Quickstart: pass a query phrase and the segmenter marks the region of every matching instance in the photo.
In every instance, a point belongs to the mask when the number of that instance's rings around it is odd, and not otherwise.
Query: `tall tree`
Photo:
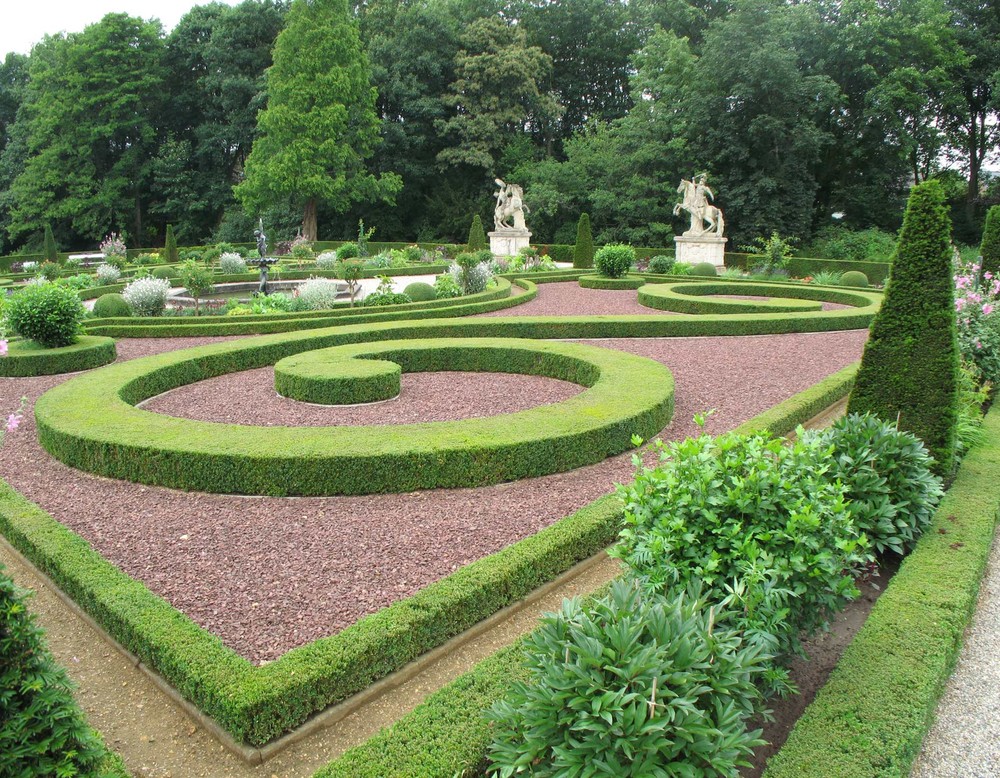
[[[30,79],[23,109],[26,139],[24,168],[10,186],[12,205],[8,230],[13,238],[42,228],[46,221],[68,225],[78,239],[96,240],[109,231],[127,228],[134,240],[141,243],[148,199],[150,166],[156,144],[155,119],[162,94],[162,32],[158,22],[147,22],[121,14],[111,14],[77,34],[51,39],[34,49],[29,69]]]
[[[376,90],[371,86],[368,62],[360,44],[357,26],[349,11],[347,0],[295,0],[288,14],[286,27],[278,36],[274,50],[274,63],[267,75],[268,107],[258,116],[259,135],[245,164],[245,179],[234,190],[246,210],[260,212],[272,206],[277,199],[288,199],[303,209],[302,232],[308,240],[317,240],[317,203],[324,202],[337,211],[345,211],[355,202],[391,198],[402,184],[396,173],[372,174],[364,167],[379,141],[378,120],[375,111]]]

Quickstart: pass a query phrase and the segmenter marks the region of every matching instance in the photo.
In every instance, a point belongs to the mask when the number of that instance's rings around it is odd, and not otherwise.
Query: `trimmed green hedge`
[[[883,284],[888,276],[891,267],[890,263],[877,261],[860,261],[799,257],[792,257],[786,269],[790,275],[797,277],[811,276],[822,271],[830,271],[842,273],[853,270],[863,272],[871,283]],[[727,268],[747,269],[749,254],[736,252],[725,252],[724,263]]]
[[[401,388],[401,365],[385,359],[360,358],[356,355],[345,356],[341,346],[330,349],[308,352],[281,359],[274,366],[276,392],[281,396],[309,403],[329,405],[344,405],[377,402],[391,399],[399,395]]]
[[[984,421],[984,440],[967,455],[927,531],[892,580],[825,685],[797,723],[783,749],[769,761],[764,778],[906,778],[933,718],[936,704],[958,656],[964,631],[975,609],[982,577],[996,530],[1000,493],[1000,409],[994,407]]]
[[[75,344],[57,348],[45,348],[31,341],[15,340],[10,342],[8,354],[0,359],[0,376],[9,377],[26,377],[67,373],[92,369],[114,362],[117,356],[115,342],[111,337],[79,336]]]
[[[218,375],[272,364],[280,358],[335,344],[339,335],[322,329],[297,336],[259,338],[194,348],[134,360],[65,382],[44,394],[34,406],[40,442],[49,453],[71,466],[115,478],[182,489],[257,495],[323,495],[410,491],[423,488],[477,486],[574,469],[629,449],[634,433],[646,439],[667,425],[673,410],[673,381],[669,370],[658,362],[629,354],[580,344],[488,339],[395,341],[341,346],[336,355],[384,358],[403,362],[404,369],[418,371],[453,369],[466,363],[474,369],[537,374],[573,381],[590,388],[568,400],[511,414],[449,422],[369,427],[256,427],[193,421],[150,412],[134,407],[139,402],[173,388]]]
[[[822,301],[866,308],[879,303],[881,296],[877,293],[861,293],[797,284],[777,284],[741,281],[714,281],[676,282],[664,284],[648,284],[639,290],[638,300],[641,305],[652,308],[690,314],[712,314],[801,312],[822,310]],[[712,299],[712,295],[735,295],[762,296],[779,299],[760,300]]]
[[[579,285],[583,288],[613,290],[629,290],[638,289],[648,282],[645,278],[634,276],[628,276],[613,278],[595,275],[583,275],[578,278]]]
[[[349,750],[315,774],[315,778],[448,778],[472,773],[486,762],[487,750],[492,738],[491,726],[482,713],[503,696],[512,682],[523,675],[521,641],[495,653],[429,697],[411,712],[361,745]],[[777,435],[786,434],[847,393],[856,365],[852,365],[741,425],[737,431],[744,432],[766,429]],[[615,496],[601,498],[615,507],[606,514],[609,544],[618,537],[621,505]]]

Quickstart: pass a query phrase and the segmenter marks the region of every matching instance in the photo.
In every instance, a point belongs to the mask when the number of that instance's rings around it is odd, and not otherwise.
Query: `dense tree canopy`
[[[215,2],[196,6],[166,36],[157,24],[114,13],[78,34],[46,38],[26,57],[9,54],[0,65],[0,250],[40,247],[46,222],[62,246],[88,246],[111,230],[127,232],[131,245],[157,245],[172,222],[181,242],[247,239],[259,214],[266,218],[270,234],[286,239],[303,221],[322,238],[349,238],[363,218],[383,240],[465,240],[471,212],[490,224],[494,176],[524,184],[536,241],[573,243],[579,214],[589,212],[595,240],[667,245],[682,226],[671,214],[679,178],[706,171],[727,219],[731,248],[776,230],[805,239],[832,224],[896,229],[910,185],[933,177],[945,180],[958,240],[976,242],[987,207],[1000,201],[992,170],[1000,148],[1000,14],[997,4],[971,0],[448,0],[300,0],[246,0],[234,7]]]

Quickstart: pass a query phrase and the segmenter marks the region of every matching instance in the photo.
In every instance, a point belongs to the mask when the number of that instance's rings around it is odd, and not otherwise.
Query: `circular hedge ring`
[[[728,281],[707,281],[703,282],[680,282],[644,285],[638,292],[638,303],[650,308],[688,314],[808,313],[821,311],[823,301],[859,307],[869,306],[872,302],[871,296],[842,290],[793,284]],[[714,295],[739,295],[768,297],[777,299],[756,300],[718,299]]]
[[[355,404],[383,401],[397,397],[401,390],[401,365],[382,359],[366,359],[345,355],[343,346],[286,357],[275,364],[275,389],[279,395],[300,401],[326,405]]]
[[[79,336],[75,344],[54,348],[46,348],[28,340],[16,340],[10,342],[7,355],[0,358],[0,377],[28,377],[76,372],[107,365],[116,359],[115,339],[109,337],[87,336]]]
[[[467,420],[391,426],[334,427],[257,427],[194,421],[149,412],[134,406],[149,397],[208,377],[264,365],[324,345],[322,336],[303,333],[296,337],[251,339],[184,350],[133,360],[70,380],[46,392],[34,406],[40,440],[47,451],[68,465],[115,478],[188,490],[259,495],[328,495],[410,491],[423,488],[477,486],[574,469],[631,448],[633,434],[649,439],[667,424],[672,416],[674,383],[669,369],[653,360],[589,345],[502,338],[395,340],[330,347],[329,358],[389,360],[411,371],[466,369],[530,374],[572,381],[588,388],[568,400],[510,414]]]
[[[633,276],[626,276],[613,278],[597,275],[581,275],[578,280],[579,286],[583,288],[611,290],[628,290],[637,289],[649,282],[644,278]]]

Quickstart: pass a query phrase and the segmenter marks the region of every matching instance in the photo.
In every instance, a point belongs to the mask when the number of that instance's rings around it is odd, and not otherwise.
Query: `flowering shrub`
[[[224,274],[236,274],[248,272],[248,267],[246,261],[237,253],[226,252],[220,255],[219,262],[220,271]]]
[[[35,261],[26,261],[21,264],[21,271],[25,273],[29,273],[33,272],[38,269],[39,263]]]
[[[133,261],[136,266],[142,267],[156,265],[161,263],[161,257],[159,253],[153,252],[149,252],[137,255]]]
[[[150,277],[144,277],[131,282],[125,288],[121,294],[135,315],[140,316],[156,316],[161,314],[166,306],[166,299],[171,287],[168,280]]]
[[[112,264],[104,263],[97,267],[96,274],[98,284],[102,286],[116,283],[121,278],[121,270]]]
[[[105,238],[105,240],[99,245],[99,250],[104,254],[105,258],[112,257],[120,257],[124,259],[127,255],[127,247],[123,237],[113,232]]]
[[[310,278],[298,287],[298,306],[303,310],[318,310],[332,308],[337,301],[340,284],[332,279]]]
[[[979,259],[968,263],[958,260],[954,274],[956,293],[955,304],[957,319],[959,345],[963,360],[976,366],[983,380],[996,384],[1000,381],[1000,279],[989,272],[982,273]]]
[[[457,256],[455,262],[450,265],[449,274],[465,295],[478,293],[484,291],[493,277],[492,255],[489,249],[472,253],[462,253]]]
[[[316,267],[323,270],[333,270],[336,266],[338,260],[336,251],[326,251],[319,254],[316,259]]]

